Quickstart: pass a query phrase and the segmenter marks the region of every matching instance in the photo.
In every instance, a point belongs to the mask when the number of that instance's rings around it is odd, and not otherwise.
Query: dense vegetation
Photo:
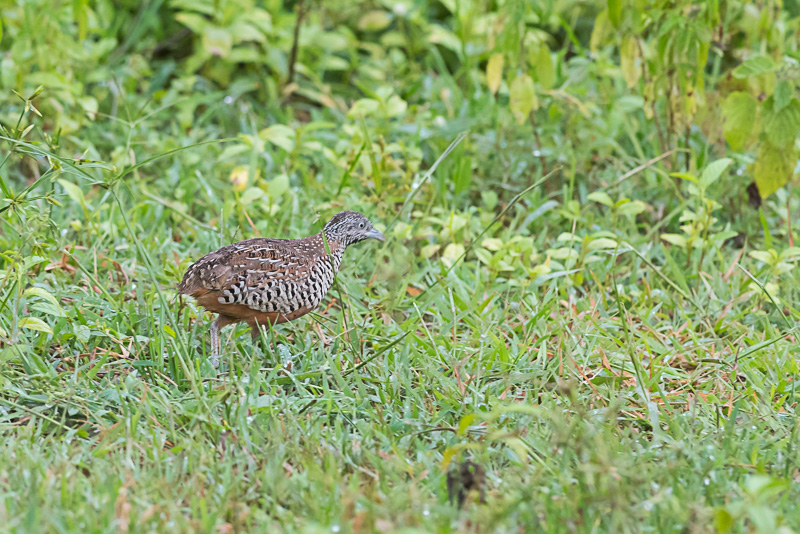
[[[800,120],[800,7],[795,0],[607,0],[401,0],[7,0],[0,3],[0,160],[2,269],[0,273],[0,529],[30,532],[645,532],[800,532],[800,448],[798,444],[798,247],[794,247],[800,198],[792,189]],[[244,326],[224,330],[225,357],[219,373],[207,362],[209,317],[192,302],[178,299],[174,287],[193,260],[222,245],[252,236],[302,237],[317,232],[331,215],[344,208],[363,211],[388,238],[349,250],[334,288],[317,313],[273,330],[254,346]],[[485,503],[471,496],[461,509],[448,502],[446,473],[468,459],[485,470]]]

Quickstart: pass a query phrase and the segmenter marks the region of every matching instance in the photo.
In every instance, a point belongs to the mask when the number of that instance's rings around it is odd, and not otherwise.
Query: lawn
[[[800,447],[798,222],[800,195],[793,190],[800,122],[800,7],[796,1],[454,0],[167,0],[10,0],[0,4],[0,251],[0,532],[440,532],[707,532],[800,533]],[[218,247],[252,237],[298,238],[313,235],[341,209],[362,211],[387,238],[349,247],[333,287],[315,313],[270,329],[253,343],[245,325],[223,329],[221,366],[209,363],[211,315],[175,289],[190,264]]]

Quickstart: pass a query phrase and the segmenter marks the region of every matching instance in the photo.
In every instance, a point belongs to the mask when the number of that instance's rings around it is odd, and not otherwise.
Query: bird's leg
[[[212,323],[210,331],[211,335],[211,352],[210,359],[212,364],[216,369],[219,365],[219,358],[221,350],[221,346],[219,337],[220,323],[220,317],[218,316],[216,320]]]

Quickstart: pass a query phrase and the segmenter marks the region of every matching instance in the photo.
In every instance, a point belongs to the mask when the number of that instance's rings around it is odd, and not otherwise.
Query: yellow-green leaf
[[[714,520],[714,524],[718,532],[723,534],[731,531],[734,523],[734,520],[732,516],[728,511],[723,508],[718,508],[715,514]]]
[[[82,209],[86,209],[87,205],[85,199],[85,197],[80,187],[70,182],[63,179],[58,179],[59,184],[63,187],[69,197],[80,205]]]
[[[787,105],[781,110],[776,110],[773,97],[764,102],[764,130],[770,143],[777,147],[783,147],[793,144],[800,129],[800,102],[796,99],[791,99]]]
[[[777,253],[773,250],[765,251],[757,251],[759,250],[749,252],[749,256],[768,265],[773,265],[777,263],[778,259]]]
[[[373,10],[363,15],[358,22],[358,26],[360,30],[373,31],[377,31],[381,30],[390,24],[391,20],[388,14],[384,11]]]
[[[273,198],[277,198],[281,196],[289,190],[289,184],[290,186],[289,177],[285,173],[281,173],[268,183],[268,189],[269,195]]]
[[[496,94],[502,82],[502,76],[504,57],[502,53],[494,53],[489,59],[486,71],[488,87],[492,94]]]
[[[293,151],[295,144],[295,140],[296,134],[294,130],[284,125],[277,124],[259,131],[259,138],[265,141],[267,141],[289,152]]]
[[[755,56],[746,60],[740,65],[733,70],[733,76],[741,79],[759,75],[774,70],[774,63],[769,57],[763,56]]]
[[[618,28],[622,17],[622,0],[608,0],[607,2],[608,16],[609,20],[614,28]]]
[[[420,253],[423,259],[428,259],[439,251],[441,245],[435,244],[430,244],[425,246],[421,249]]]
[[[19,320],[19,327],[32,330],[44,332],[50,334],[54,334],[50,326],[39,318],[31,317],[27,317]]]
[[[510,90],[510,107],[519,125],[527,119],[529,113],[537,107],[536,95],[532,78],[526,74],[521,74],[516,77],[512,83]]]
[[[677,234],[663,233],[665,234],[661,234],[661,238],[666,241],[674,245],[684,248],[688,245],[685,237],[681,235]]]
[[[774,105],[774,111],[776,112],[780,111],[788,105],[793,95],[794,90],[791,83],[787,80],[780,80],[777,84],[773,93]]]
[[[753,165],[753,175],[761,197],[766,198],[788,182],[792,176],[796,157],[795,151],[792,147],[779,148],[764,140],[760,145],[756,159]]]
[[[175,14],[175,20],[187,27],[195,34],[201,34],[209,26],[209,22],[205,18],[200,15],[192,13],[184,13]]]
[[[626,85],[630,88],[634,87],[638,82],[640,77],[641,71],[636,64],[636,60],[638,56],[638,46],[635,38],[629,37],[623,41],[620,49],[621,61],[621,70],[626,81]]]
[[[464,254],[465,250],[464,245],[455,243],[451,243],[446,246],[444,251],[442,255],[442,260],[449,268]]]
[[[614,203],[610,196],[606,193],[601,191],[595,191],[588,194],[587,199],[610,207],[614,205]]]
[[[727,97],[722,106],[723,122],[723,136],[733,150],[737,151],[742,149],[751,135],[757,112],[758,103],[755,97],[748,93],[744,92],[734,92]]]
[[[615,240],[608,238],[601,238],[603,237],[592,240],[587,246],[587,249],[591,251],[601,250],[606,249],[613,249],[617,247],[617,243]]]
[[[494,251],[500,251],[503,247],[503,240],[496,238],[486,238],[481,242],[481,246],[489,250]]]
[[[23,297],[39,297],[57,306],[59,305],[58,301],[55,296],[46,290],[42,288],[38,287],[30,287],[23,292]]]
[[[546,43],[542,42],[539,46],[536,54],[534,58],[534,64],[537,80],[542,88],[543,89],[549,89],[553,86],[555,79],[555,69],[550,50]]]
[[[702,174],[699,182],[702,187],[706,188],[715,182],[721,175],[724,170],[733,163],[733,160],[729,158],[722,158],[717,160],[716,160],[707,165]]]
[[[596,17],[590,40],[590,49],[593,53],[597,53],[599,49],[604,43],[611,29],[609,22],[608,10],[604,10]]]
[[[209,26],[204,29],[202,39],[203,47],[209,54],[223,58],[226,58],[230,53],[232,48],[233,40],[231,33],[226,29]]]

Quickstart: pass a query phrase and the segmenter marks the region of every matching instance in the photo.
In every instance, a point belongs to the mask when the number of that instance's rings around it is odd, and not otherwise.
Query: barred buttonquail
[[[317,307],[332,284],[347,246],[371,238],[385,241],[384,235],[374,228],[365,215],[352,211],[337,213],[326,225],[321,233],[301,239],[250,239],[229,245],[206,255],[190,266],[178,287],[179,293],[191,296],[206,309],[219,315],[211,327],[212,364],[217,367],[220,350],[219,329],[230,324],[246,322],[252,330],[253,339],[258,336],[258,326],[283,323],[305,315]]]

